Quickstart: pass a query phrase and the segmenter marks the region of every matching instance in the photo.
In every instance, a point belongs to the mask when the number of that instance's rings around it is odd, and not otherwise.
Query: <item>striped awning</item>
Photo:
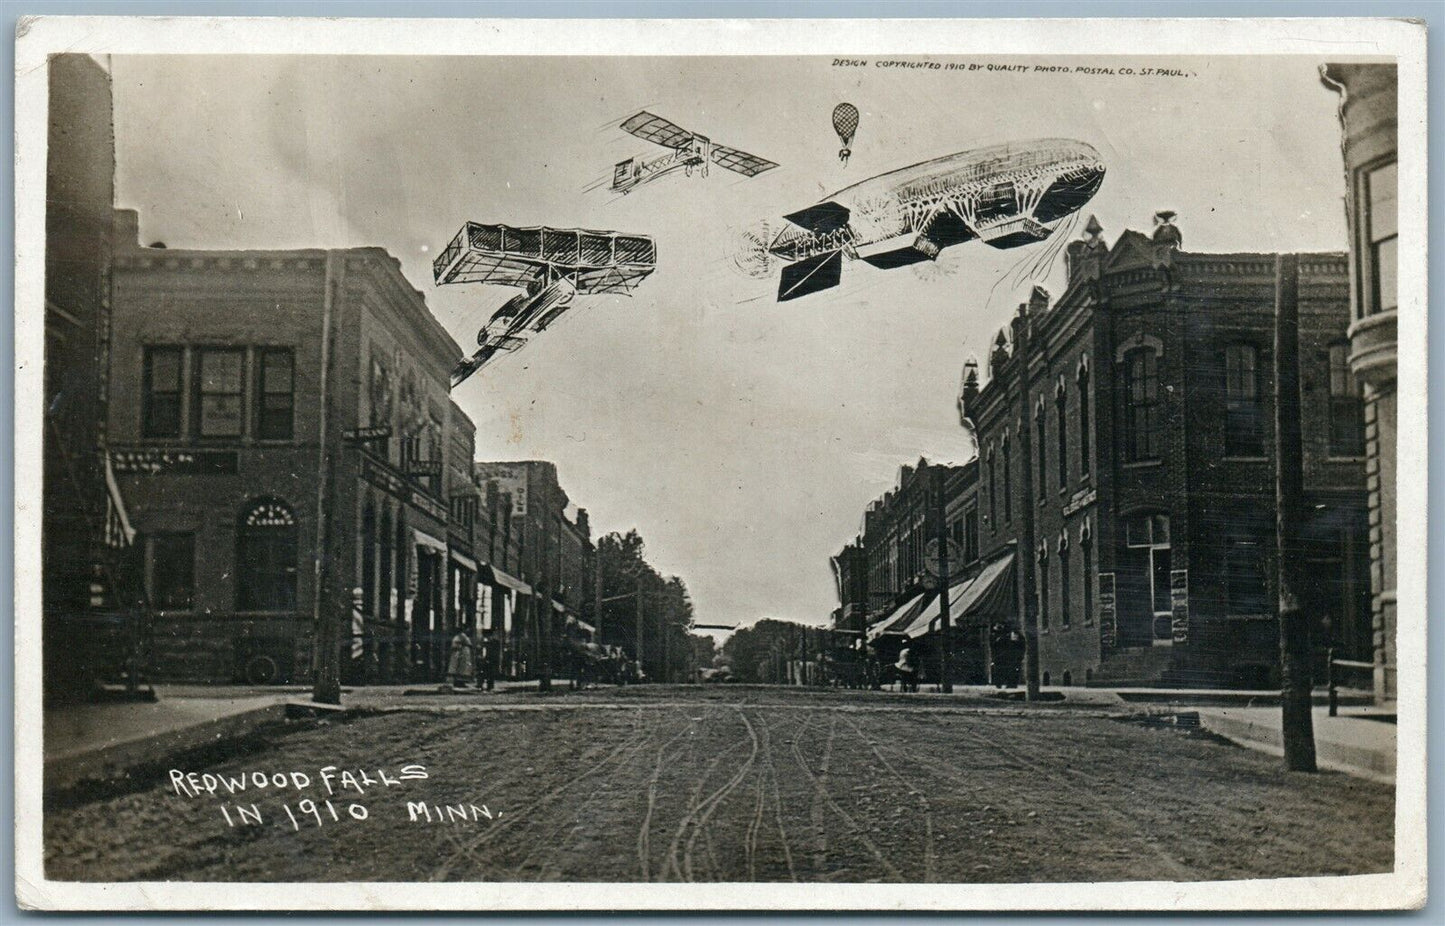
[[[929,595],[925,594],[919,594],[910,599],[887,616],[871,625],[867,631],[867,640],[872,640],[885,633],[897,632],[892,628],[906,626],[924,605]]]
[[[482,564],[477,572],[479,581],[499,587],[513,590],[526,595],[532,595],[532,589],[529,584],[515,577],[492,565]]]
[[[1014,553],[1009,553],[983,567],[975,576],[952,585],[950,589],[950,620],[956,626],[960,626],[970,618],[983,617],[991,618],[1014,613],[1016,609],[1013,599],[1013,577]],[[894,632],[911,637],[921,636],[936,630],[941,614],[939,596],[935,593],[904,627]]]

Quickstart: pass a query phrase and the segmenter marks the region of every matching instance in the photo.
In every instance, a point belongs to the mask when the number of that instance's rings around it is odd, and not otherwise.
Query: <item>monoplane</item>
[[[750,178],[778,166],[778,164],[737,149],[715,143],[706,136],[685,130],[664,118],[643,110],[620,124],[622,129],[642,139],[670,149],[670,153],[650,161],[638,157],[630,158],[615,165],[611,191],[626,193],[637,187],[678,169],[683,169],[690,177],[696,167],[705,178],[712,163]]]
[[[629,293],[656,268],[656,247],[651,237],[613,232],[541,227],[519,228],[468,222],[434,262],[434,277],[436,284],[475,283],[519,287],[524,291],[508,300],[477,333],[477,351],[457,364],[450,377],[453,389],[501,353],[516,351],[527,343],[527,332],[542,332],[567,311],[576,295]]]
[[[779,260],[783,262],[777,300],[785,301],[839,285],[843,259],[859,259],[885,270],[937,258],[941,249],[976,238],[995,248],[1014,248],[1047,239],[1061,219],[1077,211],[1096,193],[1106,170],[1099,153],[1087,143],[1063,139],[1044,139],[993,146],[955,154],[882,174],[849,187],[808,208],[787,215],[779,231],[749,232],[737,264],[753,276],[767,276]]]

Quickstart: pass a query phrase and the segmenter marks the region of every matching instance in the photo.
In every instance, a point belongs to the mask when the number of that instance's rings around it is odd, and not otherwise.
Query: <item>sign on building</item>
[[[528,504],[527,491],[527,470],[522,467],[499,466],[488,470],[488,480],[496,485],[499,492],[508,494],[512,500],[512,517],[526,517]]]
[[[1187,643],[1189,630],[1188,569],[1171,570],[1170,577],[1171,611],[1171,627],[1173,643]]]
[[[1101,572],[1098,577],[1099,586],[1098,603],[1098,615],[1101,643],[1104,648],[1111,648],[1117,645],[1117,631],[1115,581],[1115,574],[1111,572]]]

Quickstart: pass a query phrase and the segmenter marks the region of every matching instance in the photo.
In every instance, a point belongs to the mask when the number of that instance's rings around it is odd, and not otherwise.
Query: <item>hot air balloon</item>
[[[839,152],[840,161],[846,164],[851,152],[849,147],[859,124],[859,113],[856,107],[850,103],[841,103],[833,109],[832,118],[833,126],[843,146]]]

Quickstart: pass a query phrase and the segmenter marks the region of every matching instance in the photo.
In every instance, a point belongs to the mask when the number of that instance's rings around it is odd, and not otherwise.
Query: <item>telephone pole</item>
[[[1023,595],[1022,631],[1025,648],[1024,668],[1026,700],[1038,700],[1040,693],[1040,677],[1038,657],[1038,603],[1035,585],[1035,510],[1032,435],[1029,401],[1029,374],[1030,328],[1029,307],[1021,307],[1013,326],[1015,347],[1013,361],[1017,376],[1020,426],[1018,432],[1022,482],[1021,515],[1023,527],[1017,562]]]
[[[935,465],[933,483],[937,523],[938,579],[940,610],[940,651],[939,655],[940,691],[946,695],[953,692],[950,670],[951,620],[950,607],[950,592],[951,565],[949,555],[946,510],[947,503],[946,492],[947,471],[942,465]]]
[[[1277,552],[1282,725],[1286,768],[1295,771],[1316,771],[1316,756],[1312,722],[1311,635],[1310,615],[1299,598],[1303,591],[1301,530],[1303,513],[1303,460],[1301,426],[1298,326],[1298,256],[1281,254],[1276,259],[1276,314],[1275,323]]]

